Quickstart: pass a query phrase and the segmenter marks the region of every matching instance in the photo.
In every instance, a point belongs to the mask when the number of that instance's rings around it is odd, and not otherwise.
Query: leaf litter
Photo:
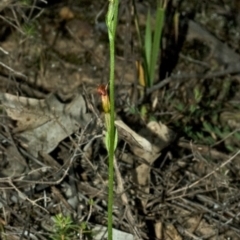
[[[59,213],[72,216],[77,222],[86,223],[91,230],[99,224],[103,230],[106,220],[107,164],[106,152],[102,138],[103,133],[100,114],[96,108],[98,100],[91,95],[100,83],[101,76],[107,76],[104,69],[107,53],[105,45],[99,44],[97,36],[91,37],[94,31],[88,21],[82,20],[88,6],[84,6],[71,10],[60,6],[50,12],[61,15],[61,19],[53,23],[50,19],[48,13],[40,17],[45,43],[40,45],[25,36],[18,44],[14,38],[21,38],[17,31],[10,34],[8,39],[1,43],[6,54],[1,59],[5,64],[1,66],[1,103],[9,119],[4,116],[1,127],[1,143],[0,182],[1,186],[0,205],[1,213],[0,222],[4,229],[4,236],[19,239],[21,233],[25,239],[48,239],[54,227],[51,217]],[[187,44],[198,40],[204,42],[212,51],[201,59],[200,46],[195,53],[199,60],[183,55],[174,71],[187,72],[187,74],[173,74],[162,84],[157,84],[146,91],[155,100],[154,115],[173,114],[173,118],[160,118],[156,121],[142,124],[142,120],[126,112],[138,89],[130,88],[134,78],[134,63],[124,66],[125,59],[118,58],[117,76],[125,80],[116,83],[120,86],[119,98],[124,97],[123,114],[120,108],[116,123],[120,136],[115,162],[116,185],[114,222],[116,227],[138,239],[239,239],[238,201],[240,196],[237,182],[239,169],[239,157],[218,147],[214,148],[194,140],[190,142],[179,138],[179,128],[172,130],[163,123],[180,122],[182,130],[189,124],[188,119],[194,118],[194,123],[208,120],[206,116],[192,115],[195,110],[205,106],[201,99],[202,105],[190,108],[190,112],[176,112],[175,106],[180,103],[186,108],[196,100],[188,88],[200,84],[207,97],[211,94],[210,98],[218,97],[211,92],[216,85],[206,84],[205,79],[220,78],[215,81],[222,81],[221,77],[230,76],[234,79],[237,92],[239,67],[235,62],[239,60],[239,54],[232,50],[233,46],[238,46],[235,37],[228,48],[221,40],[222,36],[216,27],[209,35],[210,24],[206,27],[200,13],[197,12],[195,21],[190,20],[186,39]],[[120,37],[124,44],[119,43],[119,54],[126,48],[126,40],[123,33]],[[144,5],[138,4],[140,16],[144,19]],[[221,92],[221,100],[228,101],[227,95]],[[100,3],[94,3],[99,12],[102,7]],[[83,229],[78,229],[82,237],[86,237]],[[64,11],[71,17],[65,19],[62,15]],[[14,11],[14,5],[6,5],[6,7]],[[119,27],[123,29],[127,29],[123,21]],[[87,91],[83,91],[82,85],[87,85]],[[31,48],[25,48],[24,43],[31,45]],[[238,101],[237,94],[231,100]],[[41,93],[41,88],[50,94]],[[81,92],[72,91],[79,87]],[[216,133],[210,133],[217,140]],[[35,98],[35,93],[43,98]],[[207,132],[212,130],[210,124]],[[194,73],[189,75],[189,69]],[[58,34],[54,36],[55,29]],[[120,232],[119,239],[123,237]]]

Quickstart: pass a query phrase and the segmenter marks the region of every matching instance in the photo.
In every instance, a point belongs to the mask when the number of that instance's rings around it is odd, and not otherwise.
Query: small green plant
[[[78,235],[80,234],[84,235],[83,234],[89,239],[92,239],[92,233],[88,226],[89,225],[85,222],[83,222],[78,225],[73,222],[70,216],[64,216],[64,215],[60,213],[53,217],[54,227],[53,225],[54,232],[52,236],[49,237],[53,240],[69,240],[78,239]]]
[[[160,53],[160,43],[164,21],[165,10],[166,4],[164,3],[161,7],[160,3],[157,8],[156,15],[156,21],[154,29],[152,34],[151,18],[150,9],[148,12],[146,23],[145,35],[144,44],[144,48],[143,55],[144,59],[145,81],[145,86],[150,87],[153,85],[154,81],[154,77],[157,63],[158,57]]]
[[[164,21],[166,4],[165,0],[163,2],[159,3],[157,8],[156,15],[156,19],[154,28],[152,29],[150,9],[148,12],[146,22],[144,41],[142,39],[138,22],[137,13],[135,17],[136,28],[139,40],[141,54],[142,52],[143,64],[137,61],[136,65],[138,73],[138,79],[139,83],[142,88],[140,91],[140,98],[144,98],[144,88],[153,86],[156,69],[158,58],[160,54],[160,45]],[[145,119],[148,111],[146,105],[142,105],[140,110],[141,116]],[[136,13],[136,6],[135,11]]]
[[[53,217],[54,225],[54,232],[55,232],[51,237],[51,239],[56,240],[64,240],[62,239],[68,240],[72,239],[75,237],[79,230],[79,226],[74,224],[70,217],[71,216],[64,216],[61,214],[59,214]]]
[[[22,29],[26,36],[31,37],[35,36],[36,34],[36,28],[35,23],[31,22],[27,23],[25,23],[22,28]]]

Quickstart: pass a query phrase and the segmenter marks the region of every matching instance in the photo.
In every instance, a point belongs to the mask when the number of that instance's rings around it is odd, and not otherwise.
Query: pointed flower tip
[[[101,96],[102,104],[103,111],[106,113],[109,113],[110,111],[110,103],[108,94],[107,89],[107,84],[106,86],[104,85],[99,85],[97,89],[98,94]]]

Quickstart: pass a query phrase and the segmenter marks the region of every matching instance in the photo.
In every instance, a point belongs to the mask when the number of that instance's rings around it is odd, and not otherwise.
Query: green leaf
[[[240,133],[239,132],[235,132],[237,133],[234,133],[234,137],[238,140],[240,141]]]
[[[231,152],[235,151],[234,150],[234,147],[230,145],[226,145],[226,148]]]
[[[144,120],[145,119],[148,111],[147,110],[146,105],[142,105],[140,111],[141,116]]]
[[[197,108],[197,105],[193,104],[191,105],[190,106],[189,110],[191,114],[193,114]]]
[[[206,137],[204,140],[205,143],[209,145],[211,145],[215,143],[215,141],[212,137],[208,136],[210,137]]]
[[[202,95],[198,88],[196,88],[198,87],[194,88],[194,97],[197,103],[199,103],[201,101],[202,97]]]
[[[180,112],[183,112],[184,108],[184,104],[180,102],[176,105],[175,104],[175,108]]]
[[[108,153],[109,153],[110,145],[110,135],[108,131],[107,130],[105,137],[105,145]]]
[[[148,82],[148,86],[150,86],[149,77],[150,79],[149,72],[151,64],[151,60],[152,46],[152,36],[151,23],[151,19],[150,10],[148,10],[148,13],[146,21],[145,38],[144,44],[145,50],[145,60],[147,69],[145,69],[146,75],[147,78],[146,78]]]
[[[213,132],[213,128],[210,123],[209,123],[205,121],[203,123],[204,130],[210,133]]]
[[[111,133],[107,131],[106,134],[105,139],[105,143],[107,151],[109,152],[111,141],[114,141],[114,150],[115,152],[118,142],[118,132],[116,128],[115,127],[115,132],[114,139],[111,139],[110,134]]]
[[[219,138],[223,138],[224,137],[224,133],[218,128],[220,127],[215,126],[214,129],[214,133],[216,133],[216,134]]]
[[[155,69],[159,54],[160,50],[160,43],[162,32],[164,21],[165,9],[161,7],[159,7],[157,8],[156,17],[156,21],[155,25],[153,42],[151,58],[150,71],[149,78],[150,76],[150,87],[152,86],[154,81]]]
[[[203,133],[201,132],[197,132],[196,134],[197,136],[200,140],[204,139]]]

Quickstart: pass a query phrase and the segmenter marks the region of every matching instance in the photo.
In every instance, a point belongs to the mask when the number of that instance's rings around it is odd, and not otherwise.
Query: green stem
[[[114,180],[113,175],[114,177],[114,166],[113,168],[115,141],[115,130],[114,121],[115,117],[114,96],[114,80],[115,58],[115,35],[117,23],[118,13],[118,8],[119,0],[109,0],[109,6],[106,20],[108,28],[109,41],[110,47],[110,84],[109,88],[110,92],[110,126],[107,130],[109,134],[109,153],[108,151],[109,157],[109,164],[108,171],[109,177],[108,175],[109,180],[108,197],[108,240],[112,240],[112,229],[113,221],[112,217],[113,203],[113,193],[114,183],[113,185]]]

